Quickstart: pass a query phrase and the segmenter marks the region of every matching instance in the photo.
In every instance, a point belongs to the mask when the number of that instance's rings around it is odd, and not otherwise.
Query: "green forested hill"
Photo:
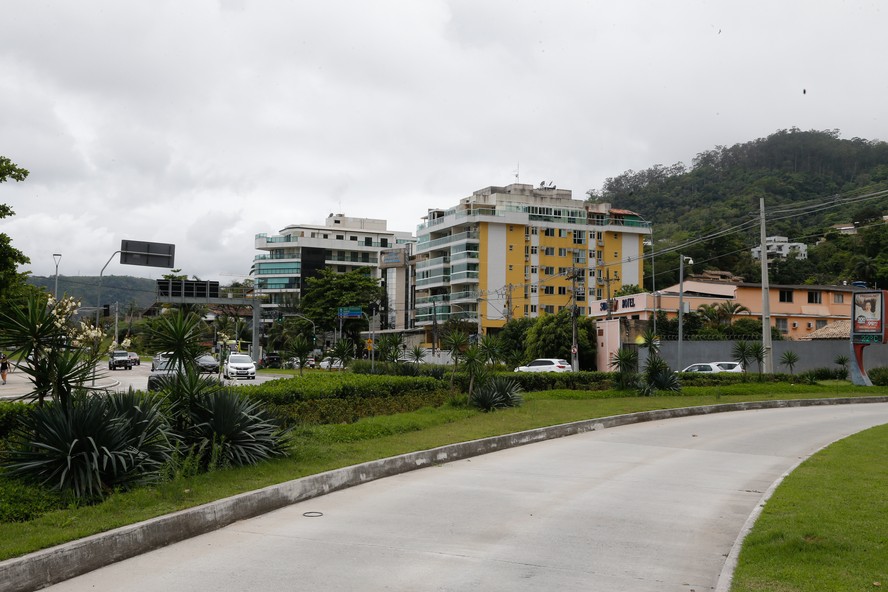
[[[759,243],[758,211],[760,197],[765,199],[768,236],[787,236],[791,242],[805,242],[809,247],[809,260],[777,262],[772,266],[771,283],[837,283],[862,279],[888,289],[888,245],[888,237],[881,217],[888,209],[888,143],[857,138],[841,139],[838,131],[804,131],[792,129],[779,131],[769,136],[729,147],[721,146],[698,154],[690,165],[655,166],[643,171],[629,171],[606,180],[601,190],[590,190],[590,199],[611,202],[615,207],[635,210],[653,223],[657,255],[656,284],[661,287],[677,282],[678,254],[675,249],[695,260],[690,273],[712,268],[730,271],[758,282],[758,264],[750,258],[749,249]],[[855,222],[861,230],[857,236],[842,236],[830,231],[833,224]],[[734,231],[707,241],[709,235],[732,227]],[[649,266],[646,273],[646,287],[651,288]],[[826,236],[826,242],[815,244]]]
[[[121,313],[129,310],[142,311],[153,305],[156,288],[156,280],[129,276],[111,276],[102,276],[101,291],[101,305],[108,304],[113,306],[115,302],[119,304]],[[58,283],[59,296],[66,295],[72,296],[79,300],[84,307],[93,307],[97,305],[99,276],[66,276],[60,275]],[[28,278],[28,283],[44,288],[47,292],[52,293],[55,288],[55,277],[32,276]]]

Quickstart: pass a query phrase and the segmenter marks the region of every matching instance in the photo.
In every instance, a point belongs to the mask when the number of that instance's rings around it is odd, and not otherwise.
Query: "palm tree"
[[[353,345],[348,339],[341,339],[336,342],[330,352],[330,357],[334,362],[338,361],[344,370],[353,357]],[[332,370],[334,364],[331,364],[329,369]]]
[[[615,368],[618,387],[622,390],[630,388],[634,384],[637,371],[638,361],[638,351],[635,349],[621,348],[613,354],[609,367]]]
[[[794,366],[799,360],[799,356],[794,352],[789,349],[782,354],[781,359],[781,365],[786,366],[789,370],[790,374],[793,374]]]
[[[758,366],[759,380],[760,382],[762,380],[763,372],[763,364],[766,353],[765,346],[761,342],[757,342],[752,345],[751,350],[753,358],[756,360]]]
[[[423,347],[419,345],[415,345],[409,352],[409,361],[416,363],[421,363],[424,359],[426,355],[426,351]]]
[[[312,350],[312,346],[304,336],[299,334],[287,341],[287,350],[296,360],[301,377],[304,368],[307,364]]]
[[[852,270],[856,277],[866,281],[868,285],[872,283],[872,280],[878,272],[878,265],[874,259],[865,255],[859,255],[854,261]]]
[[[499,338],[495,335],[483,335],[479,343],[479,347],[484,356],[486,362],[490,364],[495,364],[500,361],[502,355],[501,350],[501,346]]]
[[[458,367],[461,356],[468,346],[468,336],[460,330],[455,330],[450,332],[444,337],[443,346],[450,350],[450,355],[453,360],[454,364],[453,370],[451,376],[451,388],[452,388],[456,371]]]
[[[716,306],[716,312],[719,324],[726,325],[730,325],[734,317],[742,313],[749,313],[750,311],[746,306],[732,301],[725,301]]]
[[[744,373],[743,380],[746,381],[746,372],[749,364],[754,358],[753,346],[749,342],[741,340],[735,343],[733,347],[732,354],[734,360],[740,363]]]
[[[697,312],[705,325],[711,327],[716,327],[721,321],[718,306],[711,304],[702,304],[697,308]]]

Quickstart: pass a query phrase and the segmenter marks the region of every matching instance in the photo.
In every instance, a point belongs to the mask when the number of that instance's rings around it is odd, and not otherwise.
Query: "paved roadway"
[[[733,412],[624,426],[547,441],[402,474],[319,497],[115,564],[48,588],[54,592],[107,590],[189,592],[294,590],[355,591],[588,591],[698,591],[714,589],[733,544],[771,485],[800,461],[831,442],[874,425],[888,423],[888,403]]]
[[[96,385],[102,387],[106,387],[112,390],[127,391],[130,386],[138,390],[146,390],[148,377],[152,363],[148,360],[143,362],[138,366],[134,366],[132,370],[119,370],[109,371],[106,362],[97,366],[98,371]],[[31,385],[26,374],[17,369],[8,375],[7,385],[0,385],[0,400],[10,400],[21,396],[30,391]],[[256,384],[282,377],[283,375],[268,374],[264,372],[257,374],[256,380],[225,380],[226,384],[234,384],[249,385]]]

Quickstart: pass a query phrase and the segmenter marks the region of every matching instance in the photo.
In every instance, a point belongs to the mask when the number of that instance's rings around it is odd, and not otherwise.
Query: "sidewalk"
[[[32,391],[33,385],[28,375],[20,369],[15,367],[14,371],[7,373],[7,384],[0,384],[0,401],[11,401],[16,400]],[[114,380],[102,379],[95,386],[99,388],[113,388],[116,384]]]
[[[15,399],[24,395],[31,391],[32,385],[27,374],[11,363],[12,371],[8,373],[6,384],[0,384],[0,400],[10,400]]]

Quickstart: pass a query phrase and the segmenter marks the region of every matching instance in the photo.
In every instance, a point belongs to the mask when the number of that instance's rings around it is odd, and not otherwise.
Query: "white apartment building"
[[[403,329],[410,327],[411,306],[409,299],[410,269],[408,265],[411,247],[415,240],[410,232],[389,231],[385,220],[349,217],[330,213],[323,226],[295,224],[283,228],[277,235],[259,234],[255,236],[255,248],[263,253],[254,256],[251,273],[257,293],[265,297],[264,308],[276,308],[301,295],[305,280],[325,269],[343,273],[359,268],[370,268],[374,276],[380,279],[387,293],[387,302],[383,304],[382,328]]]
[[[766,237],[766,250],[769,258],[779,258],[784,259],[788,257],[790,253],[794,253],[798,259],[807,259],[807,245],[803,243],[789,242],[787,237],[781,236]],[[761,257],[761,247],[760,245],[751,249],[752,257],[758,261]]]

